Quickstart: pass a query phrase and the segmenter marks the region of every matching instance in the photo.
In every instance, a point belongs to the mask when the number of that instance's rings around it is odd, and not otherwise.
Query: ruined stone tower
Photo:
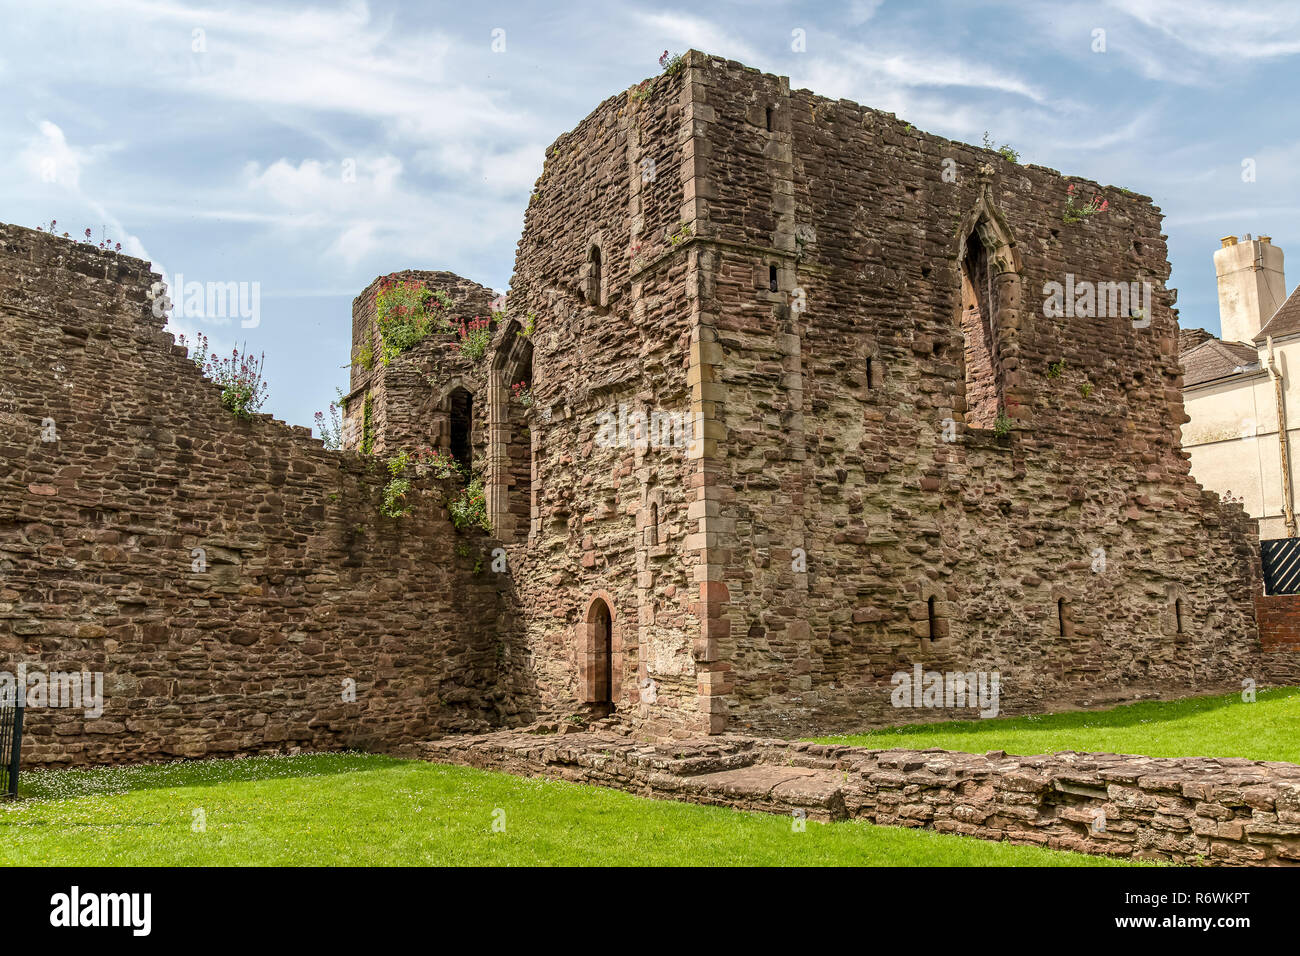
[[[1000,673],[1003,712],[1021,712],[1235,686],[1259,666],[1251,600],[1258,572],[1249,521],[1195,485],[1177,441],[1183,414],[1162,218],[1148,199],[921,132],[887,113],[789,88],[787,80],[691,51],[678,69],[609,99],[552,146],[528,207],[507,309],[483,363],[469,366],[431,342],[354,383],[350,414],[411,365],[433,380],[415,401],[428,403],[426,441],[450,448],[453,394],[468,393],[474,457],[486,480],[495,535],[508,555],[510,694],[524,714],[587,705],[649,735],[747,730],[801,733],[934,717],[890,707],[892,675],[914,669]],[[1105,300],[1049,318],[1038,290],[1067,280],[1072,288],[1135,283],[1150,294],[1151,310],[1107,310]],[[1067,222],[1072,193],[1107,199],[1105,212]],[[514,403],[511,384],[530,386],[532,406]],[[354,342],[368,336],[363,295]]]

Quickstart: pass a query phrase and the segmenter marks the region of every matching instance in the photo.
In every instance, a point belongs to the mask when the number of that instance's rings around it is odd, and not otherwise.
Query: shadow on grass
[[[1276,688],[1258,691],[1256,704],[1245,704],[1238,693],[1164,701],[1146,701],[1103,710],[1081,710],[1047,714],[976,720],[907,724],[846,734],[819,736],[816,740],[838,743],[850,738],[871,738],[869,746],[879,742],[886,745],[890,736],[927,737],[943,737],[1013,731],[1067,731],[1077,729],[1123,728],[1176,721],[1236,706],[1257,706],[1262,703],[1276,702],[1300,694],[1300,688]]]
[[[237,782],[317,776],[378,770],[406,762],[394,758],[356,752],[274,755],[175,761],[163,764],[59,769],[41,769],[23,772],[18,780],[20,797],[28,799],[62,799],[104,794],[115,794],[147,789],[208,786]]]

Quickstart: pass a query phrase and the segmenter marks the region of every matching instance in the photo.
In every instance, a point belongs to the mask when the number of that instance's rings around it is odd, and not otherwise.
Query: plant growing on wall
[[[461,321],[455,328],[459,340],[452,344],[454,348],[474,362],[479,361],[485,354],[491,342],[492,333],[491,328],[491,320],[477,317],[468,322]]]
[[[106,232],[106,227],[102,227],[101,240],[98,244],[99,249],[107,251],[120,252],[122,247],[120,242],[115,243],[107,239]],[[58,235],[56,231],[57,221],[52,219],[46,226],[37,226],[37,232],[47,232],[51,235]],[[92,231],[89,227],[84,232],[84,238],[77,241],[83,244],[93,244]],[[63,232],[62,238],[71,238],[68,232]]]
[[[1006,143],[999,146],[996,145],[986,130],[983,135],[983,144],[984,148],[997,151],[1006,161],[1016,164],[1019,163],[1020,154]]]
[[[1012,429],[1012,421],[1004,413],[999,413],[995,420],[993,429],[995,436],[1000,438],[1008,435]]]
[[[448,508],[453,523],[459,531],[477,527],[490,532],[491,528],[487,512],[486,499],[481,476],[475,475],[460,495],[449,503]]]
[[[1048,365],[1047,376],[1050,379],[1060,378],[1064,372],[1066,367],[1066,362],[1062,359]]]
[[[332,450],[341,450],[343,433],[340,410],[346,410],[346,398],[340,389],[336,387],[337,401],[329,403],[328,410],[329,421],[327,423],[325,413],[318,411],[314,414],[315,425],[326,448]]]
[[[413,457],[416,465],[417,474],[421,476],[431,475],[436,478],[445,480],[451,478],[460,480],[464,478],[464,469],[451,453],[440,449],[436,450],[426,447],[417,451]]]
[[[240,419],[249,419],[261,408],[267,396],[268,386],[263,377],[264,353],[255,358],[244,348],[244,352],[237,346],[232,349],[230,356],[220,357],[210,352],[208,338],[201,332],[196,335],[191,358],[207,377],[222,387],[221,403]],[[185,336],[180,334],[177,341],[185,348],[191,347]]]
[[[514,399],[525,408],[531,407],[534,403],[531,391],[526,381],[521,381],[511,386],[512,395]]]
[[[1063,216],[1063,222],[1070,224],[1078,223],[1089,217],[1107,211],[1109,204],[1109,200],[1104,200],[1099,196],[1094,196],[1088,203],[1075,203],[1075,184],[1070,184],[1067,189],[1067,199],[1066,206]]]
[[[692,229],[689,223],[681,222],[676,232],[668,236],[671,246],[675,247],[692,235]]]
[[[359,450],[364,454],[372,454],[374,439],[372,420],[372,399],[367,392],[363,403],[362,418],[362,436]]]
[[[411,508],[404,503],[411,486],[411,481],[403,476],[411,461],[411,457],[407,452],[403,451],[387,460],[387,467],[390,479],[383,492],[383,500],[379,510],[384,516],[397,519],[407,516],[411,513]]]
[[[381,361],[386,366],[399,354],[413,347],[429,335],[450,330],[446,314],[452,302],[445,292],[430,290],[416,280],[396,280],[386,278],[381,281],[376,300],[376,320],[382,343]]]
[[[661,55],[659,59],[659,63],[665,75],[672,76],[680,72],[685,66],[684,58],[682,54],[669,55],[669,51],[665,50]]]

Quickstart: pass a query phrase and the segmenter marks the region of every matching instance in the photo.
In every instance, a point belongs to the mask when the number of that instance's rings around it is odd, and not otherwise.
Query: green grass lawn
[[[857,735],[818,738],[819,742],[882,748],[938,748],[977,753],[1000,749],[1020,756],[1068,750],[1141,754],[1158,757],[1206,756],[1233,757],[1300,763],[1300,687],[1259,691],[1257,701],[1245,704],[1238,694],[1133,704],[1102,711],[1077,711],[1049,715],[953,722],[890,728]]]
[[[608,789],[524,778],[466,768],[353,754],[215,760],[134,768],[36,772],[23,776],[25,799],[0,806],[0,863],[7,865],[522,865],[555,864],[656,865],[842,865],[1073,866],[1116,865],[1107,859],[855,822],[807,824],[806,832],[793,832],[791,818],[645,799]],[[194,829],[198,809],[203,811],[206,830]],[[504,820],[504,830],[494,831],[494,820]]]

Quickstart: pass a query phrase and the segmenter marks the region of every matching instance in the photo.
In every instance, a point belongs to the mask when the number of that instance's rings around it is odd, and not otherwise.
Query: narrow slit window
[[[769,265],[769,292],[778,292],[778,273],[776,265]]]
[[[927,602],[929,639],[934,640],[938,637],[938,631],[936,609],[936,597],[930,596]]]
[[[1064,598],[1058,598],[1057,604],[1058,618],[1058,627],[1060,636],[1066,636],[1066,603]]]
[[[589,300],[591,304],[600,304],[601,300],[602,280],[602,273],[601,252],[599,246],[592,246],[590,253],[590,283]]]
[[[1174,604],[1176,633],[1180,634],[1184,633],[1183,622],[1183,603],[1181,598],[1176,598]]]
[[[659,511],[657,503],[651,503],[647,533],[648,545],[653,546],[658,546],[658,531]]]
[[[766,110],[766,128],[770,133],[773,129],[773,109],[769,106]]]
[[[869,391],[876,387],[875,371],[873,358],[868,356],[866,360],[866,386]]]

